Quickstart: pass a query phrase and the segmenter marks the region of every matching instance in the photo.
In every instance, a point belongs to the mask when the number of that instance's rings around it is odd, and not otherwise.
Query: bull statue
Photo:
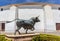
[[[16,20],[16,23],[17,29],[16,29],[14,34],[16,34],[17,31],[20,35],[19,29],[20,30],[22,26],[26,31],[26,35],[28,30],[28,29],[32,31],[36,28],[34,28],[35,23],[40,22],[39,17],[38,19],[39,16],[36,17],[33,17],[28,20],[19,19],[12,20],[15,21]],[[11,21],[7,21],[7,23],[13,22]]]

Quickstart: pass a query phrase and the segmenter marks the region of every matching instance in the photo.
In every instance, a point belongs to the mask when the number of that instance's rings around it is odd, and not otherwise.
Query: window
[[[60,10],[60,8],[57,9]]]
[[[3,11],[3,8],[1,8],[1,11]]]

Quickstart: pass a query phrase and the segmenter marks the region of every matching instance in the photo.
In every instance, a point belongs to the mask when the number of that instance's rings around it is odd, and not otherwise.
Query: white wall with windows
[[[50,30],[50,31],[53,31],[53,30],[56,31],[56,25],[55,25],[56,23],[60,23],[60,10],[57,10],[57,9],[53,9],[48,5],[48,7],[42,7],[38,5],[38,6],[37,5],[32,6],[31,4],[30,6],[19,6],[19,7],[16,7],[16,6],[11,6],[9,10],[3,10],[3,11],[0,11],[0,23],[1,21],[11,21],[14,20],[16,18],[16,15],[18,13],[19,19],[25,19],[25,20],[29,20],[31,17],[36,17],[36,16],[39,16],[40,22],[36,23],[34,27],[35,27],[35,30],[34,31],[30,31],[30,30],[28,32],[40,32],[41,31],[44,32],[45,30],[47,31]],[[14,22],[8,23],[5,24],[5,30],[6,32],[14,32],[16,30],[16,24],[15,24],[15,21]],[[20,29],[21,34],[22,32],[25,33],[25,30],[23,28]],[[18,12],[17,9],[18,9]],[[52,9],[52,12],[51,12]],[[50,14],[50,13],[52,13]],[[52,24],[50,25],[50,24]],[[50,10],[50,11],[49,10]],[[47,29],[47,30],[46,29]]]

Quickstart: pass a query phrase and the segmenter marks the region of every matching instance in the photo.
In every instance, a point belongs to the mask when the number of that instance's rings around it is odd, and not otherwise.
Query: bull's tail
[[[11,21],[7,21],[4,23],[10,23],[19,19],[15,19]]]

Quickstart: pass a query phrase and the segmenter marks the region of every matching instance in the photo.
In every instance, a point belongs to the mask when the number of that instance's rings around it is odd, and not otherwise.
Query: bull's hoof
[[[29,34],[27,32],[24,34]]]
[[[21,34],[20,32],[19,35]]]

